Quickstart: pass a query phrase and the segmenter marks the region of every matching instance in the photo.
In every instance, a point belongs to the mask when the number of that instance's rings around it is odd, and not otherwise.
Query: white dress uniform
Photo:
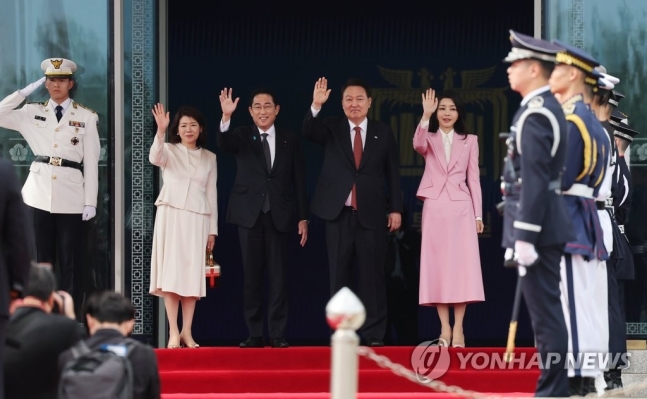
[[[26,99],[19,92],[15,92],[0,102],[0,126],[20,132],[35,155],[57,157],[79,163],[83,163],[83,173],[75,168],[55,166],[40,162],[33,162],[30,167],[30,172],[22,191],[25,203],[32,207],[53,213],[74,214],[82,214],[85,205],[97,207],[98,183],[98,162],[100,155],[100,145],[98,131],[98,116],[95,112],[71,100],[60,121],[57,121],[54,108],[56,104],[50,100],[43,103],[28,103],[19,109],[14,109]]]
[[[83,220],[89,220],[96,213],[98,190],[98,163],[100,155],[100,144],[98,132],[98,114],[67,97],[59,105],[52,99],[39,103],[28,103],[17,109],[29,94],[43,82],[39,80],[0,101],[0,127],[18,131],[25,138],[35,157],[30,167],[30,172],[22,190],[23,201],[32,208],[36,248],[36,261],[52,263],[61,270],[59,287],[72,295],[76,305],[81,306],[83,297],[84,233]],[[69,60],[61,58],[51,58],[43,61],[41,67],[48,80],[47,86],[52,96],[65,90],[59,87],[68,83],[67,79],[73,80],[76,64]],[[58,106],[62,107],[59,120],[56,110]]]

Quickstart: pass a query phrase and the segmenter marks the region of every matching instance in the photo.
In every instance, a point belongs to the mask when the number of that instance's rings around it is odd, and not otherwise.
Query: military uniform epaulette
[[[575,110],[575,106],[577,102],[582,101],[583,101],[583,99],[582,95],[578,94],[570,98],[565,102],[562,104],[562,108],[566,116],[567,115],[572,114]]]
[[[541,95],[537,95],[529,101],[527,105],[529,109],[530,108],[538,108],[543,107],[544,103],[544,99]]]
[[[75,102],[72,103],[72,104],[75,109],[78,107],[80,107],[84,109],[86,109],[96,114],[98,113],[94,110],[79,103]]]

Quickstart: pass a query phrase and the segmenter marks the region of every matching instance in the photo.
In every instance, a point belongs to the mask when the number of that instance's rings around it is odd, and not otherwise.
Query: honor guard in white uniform
[[[46,76],[3,99],[0,103],[0,126],[17,131],[25,138],[35,157],[30,167],[30,172],[22,190],[24,202],[33,209],[37,261],[60,266],[61,288],[73,295],[77,304],[81,304],[84,228],[83,223],[96,215],[98,184],[98,162],[100,154],[97,113],[72,100],[69,93],[75,84],[74,74],[77,64],[64,58],[47,58],[40,66]],[[21,107],[16,108],[44,82],[50,96],[46,102],[27,103]]]
[[[595,203],[607,168],[610,149],[608,138],[602,126],[589,107],[594,90],[599,90],[602,75],[593,69],[600,64],[588,54],[577,48],[555,41],[563,49],[555,55],[557,63],[549,81],[552,91],[561,103],[568,123],[568,156],[562,182],[564,198],[574,227],[576,239],[566,244],[566,252],[561,265],[562,303],[569,335],[569,353],[573,353],[574,361],[568,362],[569,390],[570,395],[585,395],[590,392],[595,392],[595,377],[602,375],[604,366],[598,361],[598,354],[608,352],[608,335],[599,331],[608,329],[608,319],[601,320],[596,305],[595,297],[603,287],[606,303],[606,274],[602,288],[598,283],[600,261],[608,258],[603,239],[603,235]],[[611,82],[603,82],[603,86],[610,86]],[[588,360],[578,363],[578,359]]]
[[[531,318],[538,352],[547,368],[542,368],[534,396],[547,397],[569,397],[568,378],[565,363],[568,346],[568,335],[560,298],[560,261],[564,254],[565,244],[575,238],[564,199],[561,195],[561,176],[567,157],[567,125],[561,106],[550,91],[548,80],[554,67],[555,55],[561,48],[548,42],[518,33],[510,30],[512,49],[504,61],[511,63],[507,71],[511,89],[522,95],[523,99],[513,119],[502,181],[502,189],[504,197],[504,229],[502,245],[508,251],[513,248],[518,262],[526,273],[519,283]],[[555,363],[555,354],[561,358]]]

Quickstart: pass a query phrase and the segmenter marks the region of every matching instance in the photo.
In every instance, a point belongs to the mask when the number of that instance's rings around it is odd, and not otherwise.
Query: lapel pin
[[[375,139],[378,139],[378,136],[374,136]]]
[[[253,140],[256,140],[256,136],[253,136]]]

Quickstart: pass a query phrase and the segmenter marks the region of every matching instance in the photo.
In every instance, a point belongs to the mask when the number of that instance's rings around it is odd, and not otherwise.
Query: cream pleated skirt
[[[161,296],[163,292],[171,292],[183,297],[202,297],[206,295],[205,254],[209,230],[209,216],[175,208],[170,206],[161,204],[157,208],[154,230],[151,263],[151,275],[150,294]]]

